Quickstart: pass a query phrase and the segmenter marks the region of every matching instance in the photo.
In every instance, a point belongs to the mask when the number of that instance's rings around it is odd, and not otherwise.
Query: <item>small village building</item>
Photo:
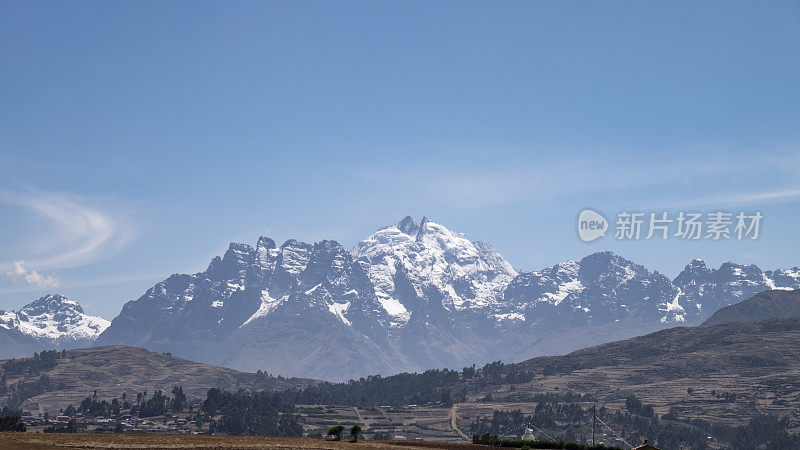
[[[660,450],[660,449],[656,447],[649,444],[647,440],[645,440],[643,444],[637,447],[635,447],[631,450]]]
[[[490,442],[490,437],[489,433],[486,433],[482,435],[474,434],[472,436],[472,440],[473,444],[484,445],[488,445]]]
[[[521,439],[527,441],[531,441],[535,440],[534,430],[530,427],[530,423],[529,422],[527,426],[525,429]]]

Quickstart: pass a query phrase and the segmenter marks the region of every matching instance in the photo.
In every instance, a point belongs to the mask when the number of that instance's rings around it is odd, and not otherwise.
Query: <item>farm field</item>
[[[305,432],[314,435],[320,436],[326,433],[329,427],[335,425],[347,425],[358,423],[364,428],[364,433],[367,438],[374,438],[376,434],[398,439],[423,439],[427,441],[458,441],[464,438],[451,427],[451,408],[445,407],[420,406],[414,407],[381,407],[365,408],[319,405],[298,405],[298,412],[303,415],[306,423]]]
[[[419,442],[395,442],[361,441],[354,443],[344,441],[332,442],[319,438],[303,438],[260,436],[220,436],[198,435],[156,434],[54,434],[29,433],[0,433],[0,446],[5,450],[29,450],[71,448],[97,449],[309,449],[331,450],[344,449],[365,449],[386,448],[390,449],[417,448],[440,448],[459,449],[476,448],[470,444]]]

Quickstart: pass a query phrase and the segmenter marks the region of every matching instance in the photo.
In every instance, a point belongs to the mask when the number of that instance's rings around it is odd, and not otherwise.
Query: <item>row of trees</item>
[[[336,440],[340,440],[341,436],[345,429],[345,427],[341,425],[337,425],[329,428],[328,432],[328,436],[329,436]],[[350,432],[351,437],[353,442],[357,441],[360,434],[361,434],[362,428],[360,425],[356,424],[351,427]]]
[[[369,407],[384,405],[395,406],[434,403],[449,406],[456,402],[466,401],[468,391],[502,383],[517,384],[531,382],[535,372],[518,369],[513,365],[507,365],[497,361],[486,365],[479,369],[474,366],[466,367],[461,371],[442,369],[433,369],[418,373],[403,373],[387,377],[376,375],[337,384],[323,383],[305,388],[285,391],[282,395],[286,402],[297,404],[324,404]]]
[[[65,349],[60,352],[53,350],[47,350],[40,353],[34,353],[33,358],[12,359],[5,362],[2,367],[5,375],[20,375],[24,374],[30,376],[38,376],[41,372],[53,369],[57,363],[57,359],[66,357]]]
[[[286,391],[280,394],[287,403],[300,404],[322,404],[370,407],[385,405],[396,406],[400,405],[438,403],[446,406],[466,400],[466,386],[458,384],[461,378],[459,372],[446,369],[442,370],[434,369],[418,374],[403,373],[387,377],[375,375],[339,384],[323,383],[305,388]]]
[[[214,388],[208,391],[206,400],[202,403],[202,410],[209,417],[219,417],[209,423],[209,432],[223,432],[234,434],[301,436],[303,431],[302,424],[302,417],[295,412],[294,404],[286,401],[279,393],[262,392],[250,393],[243,391],[233,393]]]
[[[135,403],[128,400],[127,394],[123,393],[120,398],[113,398],[110,402],[104,399],[98,400],[97,391],[83,400],[76,409],[72,404],[61,411],[63,415],[72,416],[79,413],[89,417],[119,417],[123,411],[128,411],[131,415],[143,418],[163,415],[168,412],[177,413],[183,412],[188,405],[187,398],[181,386],[175,386],[172,391],[172,398],[160,390],[156,390],[149,398],[147,391],[136,393]]]

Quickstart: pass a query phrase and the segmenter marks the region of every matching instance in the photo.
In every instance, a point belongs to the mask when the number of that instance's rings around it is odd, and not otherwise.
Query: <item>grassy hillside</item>
[[[38,362],[32,358],[0,361],[0,405],[20,406],[27,411],[55,411],[69,404],[76,404],[97,389],[99,399],[121,396],[122,391],[135,396],[136,392],[161,390],[170,391],[174,385],[182,386],[188,397],[204,398],[209,387],[217,387],[235,391],[241,388],[252,390],[286,389],[311,384],[312,380],[275,378],[264,374],[245,373],[226,368],[211,366],[134,347],[120,346],[108,346],[66,351],[54,360],[54,364]]]
[[[728,322],[753,322],[770,319],[800,317],[800,290],[789,291],[783,290],[768,290],[760,293],[742,302],[722,308],[712,315],[703,325],[707,326],[716,325]]]

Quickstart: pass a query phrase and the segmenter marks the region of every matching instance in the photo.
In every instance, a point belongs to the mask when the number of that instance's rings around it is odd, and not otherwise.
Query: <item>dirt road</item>
[[[454,404],[450,410],[450,414],[451,428],[461,436],[465,441],[470,441],[469,437],[460,430],[457,425],[458,413],[458,405]]]

